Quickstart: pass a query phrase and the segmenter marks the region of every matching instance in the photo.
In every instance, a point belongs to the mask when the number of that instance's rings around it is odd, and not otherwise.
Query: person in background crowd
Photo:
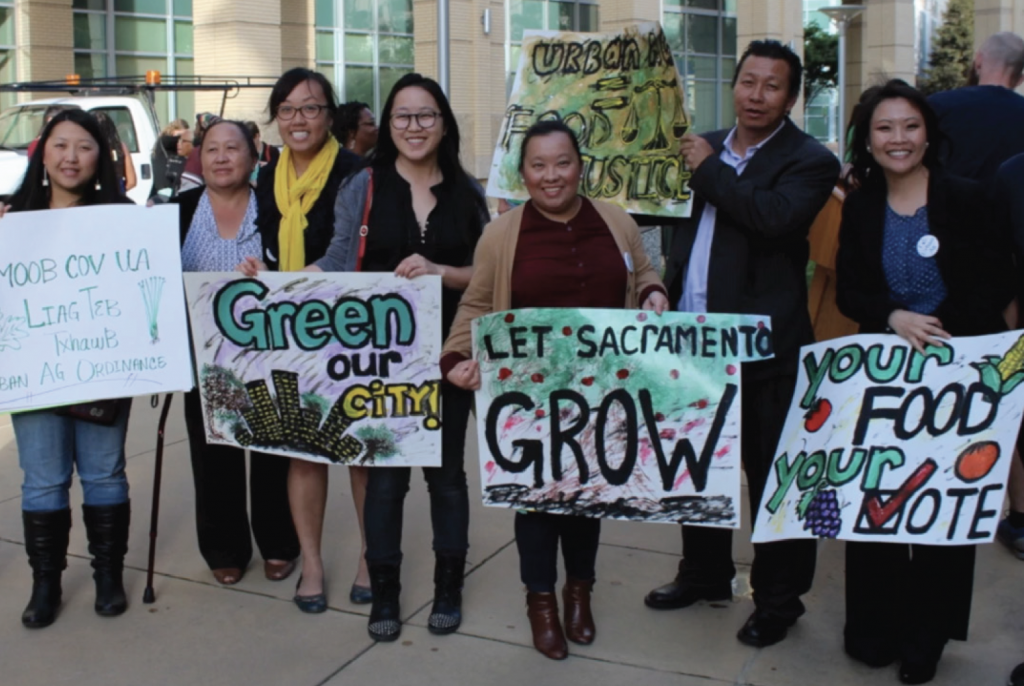
[[[852,162],[858,185],[844,204],[837,264],[837,303],[844,314],[860,324],[860,333],[894,332],[919,351],[953,336],[985,335],[1007,329],[1001,313],[1013,297],[1011,248],[986,215],[986,189],[978,182],[946,175],[938,159],[941,137],[936,117],[924,95],[901,80],[892,80],[862,104],[854,130]],[[845,650],[851,657],[877,668],[901,659],[899,678],[902,683],[919,684],[932,680],[947,639],[966,639],[970,613],[975,547],[852,541],[846,543],[846,603]]]
[[[195,389],[185,395],[185,413],[195,490],[196,527],[200,551],[219,584],[232,585],[240,581],[252,556],[253,536],[264,560],[264,576],[275,582],[287,578],[295,567],[300,547],[289,508],[287,485],[289,458],[252,451],[247,489],[245,451],[240,448],[208,443],[199,389],[206,382],[201,380]],[[248,181],[257,161],[257,149],[245,123],[223,119],[207,127],[201,150],[204,186],[184,192],[171,201],[179,205],[183,272],[230,272],[247,257],[262,258],[261,238],[256,226],[257,198]],[[251,528],[246,494],[251,495]]]
[[[758,314],[771,317],[775,359],[744,365],[742,384],[742,455],[752,513],[757,510],[795,387],[800,346],[814,341],[807,303],[808,230],[829,197],[841,169],[834,155],[791,123],[788,114],[799,96],[802,68],[798,55],[777,41],[752,41],[743,54],[732,79],[737,125],[733,128],[699,136],[688,133],[681,141],[695,199],[691,218],[679,223],[664,277],[671,301],[680,311]],[[750,580],[756,609],[736,636],[745,644],[761,648],[779,642],[804,611],[800,596],[811,589],[816,561],[816,545],[814,540],[791,540],[756,545]],[[684,608],[700,600],[724,600],[732,597],[732,531],[724,529],[682,526],[683,554],[676,579],[646,595],[645,605],[658,610]]]
[[[257,164],[253,171],[250,181],[253,186],[256,185],[259,172],[261,169],[269,164],[275,164],[280,155],[279,151],[273,146],[262,141],[259,128],[256,122],[252,121],[246,121],[244,123],[254,141],[258,153]]]
[[[201,143],[204,132],[211,125],[222,118],[209,112],[197,114],[191,145],[186,155],[186,161],[182,172],[179,190],[184,191],[203,185],[203,178],[201,162]]]
[[[93,113],[107,139],[121,186],[121,191],[126,192],[133,189],[137,184],[137,177],[130,151],[126,144],[121,139],[116,125],[110,117],[102,110],[98,110]]]
[[[186,157],[181,154],[182,140],[188,132],[188,123],[183,119],[176,119],[166,126],[161,132],[151,154],[154,181],[150,196],[150,200],[159,195],[170,197],[176,196]]]
[[[124,449],[131,399],[119,399],[13,414],[12,420],[22,472],[22,515],[26,549],[33,572],[32,596],[21,617],[24,627],[39,628],[53,624],[62,598],[61,576],[65,568],[71,520],[69,494],[73,472],[77,470],[83,493],[83,516],[91,555],[96,590],[95,611],[104,617],[122,614],[128,606],[123,583],[123,563],[128,541],[130,508]],[[10,205],[1,207],[12,212],[70,208],[90,205],[131,203],[121,192],[108,142],[94,116],[79,109],[68,109],[56,114],[43,130],[20,187],[10,199]],[[47,222],[43,212],[37,221]]]
[[[617,308],[653,310],[660,314],[670,306],[665,291],[645,252],[637,225],[623,210],[608,204],[584,198],[577,193],[583,162],[575,135],[563,122],[545,121],[533,125],[524,136],[520,152],[520,172],[531,200],[502,214],[485,231],[474,257],[474,275],[462,299],[442,356],[442,373],[451,384],[463,390],[478,390],[481,381],[478,363],[472,357],[470,321],[491,312],[528,307]],[[515,529],[522,581],[526,585],[528,614],[535,648],[547,657],[558,660],[568,656],[567,640],[583,645],[593,643],[596,633],[591,604],[601,519],[539,512],[516,512]],[[567,577],[563,588],[564,624],[560,623],[556,593],[558,546],[561,542]],[[565,265],[570,258],[579,268]]]
[[[341,147],[330,132],[338,104],[333,88],[322,74],[303,68],[294,68],[282,75],[273,88],[268,104],[271,121],[276,121],[284,147],[278,160],[262,168],[256,190],[258,209],[257,223],[263,247],[263,261],[250,257],[238,268],[249,276],[255,276],[261,268],[283,271],[299,271],[323,257],[334,234],[334,205],[341,182],[361,163],[357,156]],[[327,497],[328,465],[294,458],[288,470],[288,496],[302,555],[302,572],[293,601],[302,612],[321,613],[327,610],[325,573],[321,553],[322,530]],[[367,468],[349,467],[353,499],[365,551],[365,536],[362,523],[367,473]],[[356,579],[349,593],[353,603],[370,602],[369,577],[361,551]]]
[[[353,101],[343,104],[339,109],[339,117],[334,127],[334,132],[339,141],[348,149],[363,158],[367,157],[377,144],[379,132],[375,117],[368,104],[357,101]]]
[[[439,275],[442,283],[441,331],[447,336],[461,296],[472,275],[471,257],[488,215],[483,191],[460,165],[460,130],[448,100],[435,80],[410,73],[396,82],[383,108],[382,119],[387,123],[369,160],[369,169],[360,172],[340,190],[336,204],[335,237],[324,258],[312,267],[326,271],[352,271],[356,266],[360,233],[372,173],[372,193],[362,272],[390,272],[409,279],[424,275]],[[442,391],[441,467],[423,468],[430,496],[435,561],[433,606],[428,619],[428,630],[436,635],[456,632],[461,622],[461,595],[468,545],[469,505],[464,460],[464,441],[472,399],[469,393],[451,387]],[[370,469],[365,514],[367,538],[366,558],[374,597],[367,628],[375,641],[393,641],[400,635],[400,576],[403,511],[412,471],[408,466]]]

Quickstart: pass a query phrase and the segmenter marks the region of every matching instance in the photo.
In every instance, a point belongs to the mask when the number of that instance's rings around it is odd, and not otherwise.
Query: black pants
[[[251,533],[247,502],[245,451],[236,447],[207,444],[205,436],[205,427],[198,390],[185,394],[185,417],[190,446],[195,490],[196,525],[200,551],[211,569],[234,567],[245,569],[252,556],[252,539],[254,535],[261,555],[265,559],[291,560],[299,555],[300,550],[289,507],[287,487],[287,477],[290,459],[252,451],[248,487],[252,497]]]
[[[554,592],[557,580],[557,560],[560,541],[567,577],[586,581],[596,579],[595,567],[600,535],[601,519],[578,516],[530,512],[517,512],[515,519],[516,543],[520,558],[521,579],[529,592],[544,593]]]
[[[423,469],[430,497],[433,532],[433,550],[438,554],[464,556],[468,548],[469,509],[468,490],[464,465],[465,436],[473,396],[468,392],[449,386],[442,389],[442,466]],[[402,560],[401,549],[404,503],[411,479],[411,467],[376,467],[370,469],[364,513],[367,546],[366,559],[369,564],[400,564]]]
[[[848,649],[864,654],[887,652],[909,659],[938,660],[947,639],[965,640],[967,636],[972,595],[976,546],[936,546],[913,544],[862,542],[846,543],[846,609],[845,642]]]
[[[747,477],[750,512],[755,520],[795,387],[795,377],[788,376],[777,378],[743,383],[741,442],[743,466]],[[751,583],[755,605],[760,612],[782,619],[795,619],[805,612],[800,596],[811,589],[816,563],[816,540],[804,539],[754,544],[755,555],[751,573]],[[699,585],[730,581],[736,574],[732,558],[732,530],[683,525],[682,530],[684,560],[680,567],[681,574],[689,581]]]

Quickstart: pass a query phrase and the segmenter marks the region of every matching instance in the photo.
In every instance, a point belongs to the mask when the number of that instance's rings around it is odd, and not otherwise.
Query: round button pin
[[[917,243],[917,251],[920,256],[926,258],[930,258],[936,255],[939,249],[939,240],[934,236],[929,234],[921,237]]]

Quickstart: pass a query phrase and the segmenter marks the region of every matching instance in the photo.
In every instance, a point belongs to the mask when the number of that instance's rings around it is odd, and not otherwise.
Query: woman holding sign
[[[986,195],[981,184],[945,174],[939,161],[940,135],[936,116],[924,96],[901,80],[892,80],[862,101],[858,111],[851,148],[854,177],[860,186],[845,200],[837,261],[837,303],[842,313],[860,324],[860,333],[894,332],[922,353],[927,345],[940,345],[952,336],[982,335],[1006,330],[1001,314],[1012,298],[1010,250],[985,217]],[[876,668],[901,660],[899,678],[903,683],[918,684],[932,680],[947,639],[966,639],[970,612],[975,547],[849,541],[846,550],[846,606],[845,651],[852,657]]]
[[[323,256],[333,235],[333,205],[339,187],[346,176],[360,164],[359,157],[342,148],[330,132],[337,108],[335,93],[329,81],[321,74],[305,68],[295,68],[282,75],[273,88],[268,105],[272,120],[276,121],[284,146],[280,157],[260,170],[256,190],[258,209],[257,225],[262,241],[264,262],[250,256],[238,269],[253,277],[261,267],[284,271],[299,271]],[[325,574],[321,550],[322,532],[327,495],[328,467],[323,463],[293,459],[288,470],[288,492],[292,516],[302,552],[302,572],[293,601],[302,612],[321,613],[327,610]],[[353,498],[362,533],[362,502],[365,496],[366,469],[350,468]],[[354,603],[369,602],[368,575],[360,555],[360,565],[349,597]]]
[[[520,152],[520,172],[531,200],[501,215],[484,233],[474,257],[475,274],[461,302],[440,364],[447,380],[461,389],[478,390],[481,382],[478,363],[471,359],[471,320],[488,313],[525,307],[608,308],[645,309],[663,313],[669,305],[665,290],[645,253],[636,223],[619,208],[578,195],[582,166],[581,151],[572,130],[559,121],[543,121],[532,126],[524,136]],[[534,512],[516,512],[515,528],[522,582],[527,586],[527,604],[535,648],[550,659],[564,659],[568,654],[566,639],[581,644],[591,644],[596,632],[590,606],[600,532],[600,519]],[[568,576],[562,593],[565,625],[560,622],[555,592],[559,541]]]
[[[434,80],[410,73],[396,82],[383,108],[377,145],[369,160],[369,169],[357,174],[341,188],[336,205],[335,237],[326,256],[314,266],[327,271],[390,272],[409,279],[424,275],[440,275],[442,284],[441,335],[447,335],[461,296],[473,272],[469,262],[488,215],[482,191],[459,162],[460,136],[457,120],[441,88]],[[442,466],[423,469],[430,495],[435,559],[435,595],[427,626],[434,635],[456,632],[461,622],[461,595],[468,542],[469,507],[467,482],[463,465],[464,439],[472,400],[469,393],[449,388],[442,392]],[[367,631],[375,641],[394,641],[401,631],[399,600],[403,503],[410,484],[410,467],[371,468],[366,503],[367,560],[374,596]],[[359,250],[361,227],[366,226],[364,250]]]
[[[128,398],[15,414],[12,418],[23,476],[22,512],[26,549],[33,572],[32,596],[21,618],[24,627],[43,628],[53,622],[62,597],[61,574],[65,567],[71,520],[69,493],[73,471],[77,470],[84,496],[83,514],[96,585],[95,612],[108,617],[124,613],[127,603],[122,577],[129,530],[130,511],[124,447],[131,402]],[[121,192],[110,149],[94,116],[77,109],[61,111],[44,128],[19,190],[12,196],[8,211],[44,210],[130,202]],[[45,214],[40,213],[39,222],[46,222]]]

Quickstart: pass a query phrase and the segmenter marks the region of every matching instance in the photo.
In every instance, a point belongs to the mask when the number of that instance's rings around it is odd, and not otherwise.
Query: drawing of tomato
[[[1000,449],[998,444],[992,441],[981,441],[968,446],[958,457],[955,464],[955,474],[964,482],[971,483],[987,476],[998,460],[1000,455]]]
[[[498,377],[499,381],[503,381],[507,379],[512,376],[512,370],[504,367],[499,370]]]
[[[831,414],[832,410],[832,403],[826,399],[817,399],[814,403],[809,411],[804,415],[805,421],[805,429],[809,432],[816,432],[822,427]]]

